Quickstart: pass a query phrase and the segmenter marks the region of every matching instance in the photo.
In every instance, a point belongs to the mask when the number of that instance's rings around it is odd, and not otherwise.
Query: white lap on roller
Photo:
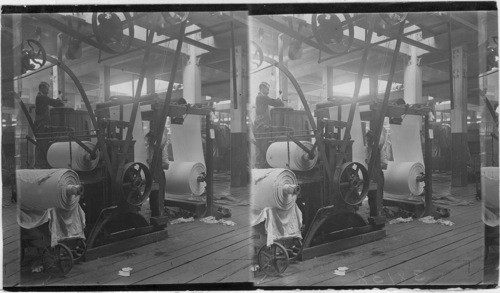
[[[499,225],[499,167],[481,167],[481,183],[483,211],[482,216],[482,220],[486,225],[494,227]]]
[[[206,173],[206,168],[202,163],[194,162],[171,162],[168,170],[164,170],[165,172],[165,177],[166,181],[165,190],[167,193],[183,195],[194,195],[198,196],[202,195],[205,191],[206,182],[198,182],[198,177],[203,176],[203,173]]]
[[[401,125],[390,124],[392,153],[393,153],[394,162],[418,162],[424,165],[420,131],[421,129],[421,123],[422,119],[421,116],[409,115],[404,117]]]
[[[263,209],[267,207],[273,207],[284,210],[288,210],[294,206],[296,201],[297,196],[300,190],[295,174],[291,171],[287,169],[277,168],[272,168],[268,169],[252,169],[252,183],[253,183],[251,192],[252,196],[251,205],[256,209]]]
[[[80,181],[78,175],[75,171],[67,169],[21,169],[16,172],[17,187],[19,198],[21,205],[21,209],[28,210],[33,210],[44,211],[50,208],[59,208],[65,210],[72,210],[79,204],[80,196],[82,191]]]
[[[50,166],[54,168],[70,168],[76,171],[92,171],[97,165],[99,161],[99,151],[96,152],[96,158],[92,160],[89,153],[84,149],[76,142],[71,142],[71,160],[70,157],[70,147],[69,142],[56,142],[50,146],[47,155],[47,160]],[[87,146],[89,149],[94,150],[95,144],[89,141],[84,141],[83,144]]]
[[[394,194],[399,195],[419,195],[423,193],[424,189],[424,182],[417,182],[417,177],[425,171],[424,167],[421,163],[417,162],[403,162],[401,163],[389,162],[387,170],[384,170],[384,191]]]
[[[288,142],[285,141],[281,142],[276,142],[271,144],[268,149],[266,154],[266,158],[269,165],[274,168],[288,168],[292,170],[299,171],[307,171],[312,169],[316,164],[318,157],[317,150],[315,150],[314,158],[310,159],[309,158],[308,154],[295,143],[292,141]],[[313,148],[313,143],[306,141],[300,141],[304,146],[309,149],[309,150]],[[287,160],[290,159],[290,162]]]

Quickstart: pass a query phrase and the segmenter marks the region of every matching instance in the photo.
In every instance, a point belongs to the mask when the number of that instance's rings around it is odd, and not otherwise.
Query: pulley
[[[347,162],[342,165],[336,172],[334,176],[334,184],[337,188],[337,192],[344,202],[349,205],[356,205],[362,202],[366,196],[368,192],[369,185],[368,172],[366,168],[362,164],[355,162]]]
[[[320,45],[338,54],[346,52],[350,49],[354,39],[354,27],[351,18],[349,14],[313,14],[311,23],[314,36]]]
[[[495,44],[495,46],[488,46],[487,49],[487,71],[489,71],[494,68],[498,68],[498,50],[497,37],[492,37],[493,40]]]
[[[254,70],[258,68],[262,65],[263,61],[263,57],[264,57],[262,49],[256,42],[252,41],[251,44],[250,52],[251,54],[251,69]]]
[[[37,41],[32,39],[28,39],[23,43],[21,47],[22,69],[22,75],[28,71],[33,71],[38,69],[42,67],[46,62],[46,53],[42,45]]]
[[[406,20],[408,13],[380,13],[380,16],[385,23],[390,27],[395,26]]]
[[[149,169],[148,170],[147,166],[139,162],[133,162],[125,164],[120,183],[121,193],[125,201],[129,204],[135,206],[139,206],[146,201],[151,191],[152,185],[152,180]]]
[[[92,27],[95,38],[99,43],[109,51],[115,54],[124,52],[129,49],[134,38],[134,25],[130,14],[126,12],[121,13],[124,20],[121,19],[117,13],[108,13],[110,12],[100,13],[95,12],[92,16]]]
[[[163,19],[164,17],[165,22],[175,25],[183,22],[186,21],[189,15],[189,12],[163,12],[162,14],[161,12]]]

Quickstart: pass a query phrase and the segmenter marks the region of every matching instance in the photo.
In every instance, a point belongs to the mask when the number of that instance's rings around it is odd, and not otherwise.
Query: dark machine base
[[[301,261],[310,259],[312,258],[330,254],[351,248],[364,244],[376,241],[381,239],[386,236],[386,231],[382,229],[346,238],[327,243],[322,244],[312,247],[304,248],[299,258]]]
[[[191,212],[195,215],[196,218],[200,218],[204,216],[205,214],[206,208],[206,204],[205,202],[197,201],[191,201],[182,199],[174,198],[167,198],[165,201],[165,206],[173,207],[177,207]]]
[[[383,201],[383,205],[385,206],[398,207],[406,211],[413,213],[414,217],[419,218],[423,216],[425,211],[425,206],[424,202],[420,202],[402,199],[392,198],[384,198]]]
[[[413,218],[419,218],[427,216],[432,216],[436,218],[446,218],[450,216],[451,210],[447,208],[435,205],[432,206],[429,212],[426,212],[425,208],[425,204],[422,202],[418,202],[409,200],[393,198],[384,198],[383,202],[384,206],[394,206],[399,207],[414,214]]]
[[[157,242],[166,239],[168,236],[168,232],[166,229],[157,231],[155,227],[151,226],[149,227],[137,228],[132,231],[127,231],[128,233],[133,234],[140,234],[140,235],[133,237],[128,238],[92,248],[86,250],[84,258],[85,261],[88,261],[107,256],[130,250],[138,247]]]

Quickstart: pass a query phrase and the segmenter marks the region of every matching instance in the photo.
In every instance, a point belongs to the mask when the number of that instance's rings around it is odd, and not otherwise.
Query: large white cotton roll
[[[167,193],[183,195],[192,195],[201,196],[205,191],[206,183],[203,181],[199,183],[198,178],[206,173],[206,168],[202,163],[194,162],[171,162],[168,170],[165,170],[165,174],[166,182],[165,189]]]
[[[277,142],[273,143],[269,146],[266,154],[266,158],[269,165],[274,168],[288,168],[292,170],[299,171],[307,171],[312,169],[316,164],[318,157],[317,148],[314,152],[314,156],[311,160],[307,153],[302,149],[298,145],[291,141],[289,142],[284,141],[282,142]],[[304,146],[309,149],[309,150],[313,148],[313,143],[306,141],[300,141]]]
[[[494,227],[499,225],[499,167],[481,167],[481,183],[482,199],[483,207],[482,220],[486,225]]]
[[[284,210],[288,210],[294,206],[296,201],[297,196],[300,191],[295,174],[291,170],[280,168],[272,168],[268,169],[252,169],[252,181],[253,183],[251,191],[252,197],[252,206],[256,209],[262,209],[268,207],[273,207]]]
[[[84,149],[76,142],[71,142],[71,157],[70,154],[70,142],[57,142],[51,145],[47,153],[47,160],[50,166],[54,168],[70,168],[76,171],[92,171],[97,165],[99,161],[99,151],[96,152],[96,158],[92,160],[89,153]],[[83,141],[83,144],[87,146],[89,149],[94,150],[95,144],[89,141]]]
[[[418,162],[405,162],[399,163],[393,162],[389,162],[387,169],[388,170],[384,170],[384,191],[394,194],[399,195],[419,195],[423,193],[424,189],[424,182],[418,182],[417,179],[418,176],[425,172],[424,166]]]
[[[80,182],[78,174],[74,171],[69,169],[21,169],[16,171],[17,189],[22,209],[27,210],[34,210],[43,211],[52,208],[60,208],[66,210],[72,210],[78,205],[82,191],[83,191]]]

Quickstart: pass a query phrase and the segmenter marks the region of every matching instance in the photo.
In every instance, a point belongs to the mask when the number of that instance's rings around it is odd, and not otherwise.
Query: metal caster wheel
[[[284,246],[278,243],[274,243],[269,246],[265,246],[261,247],[258,253],[258,263],[261,270],[268,276],[277,276],[281,274],[285,271],[288,266],[289,262],[289,257],[287,252]]]

